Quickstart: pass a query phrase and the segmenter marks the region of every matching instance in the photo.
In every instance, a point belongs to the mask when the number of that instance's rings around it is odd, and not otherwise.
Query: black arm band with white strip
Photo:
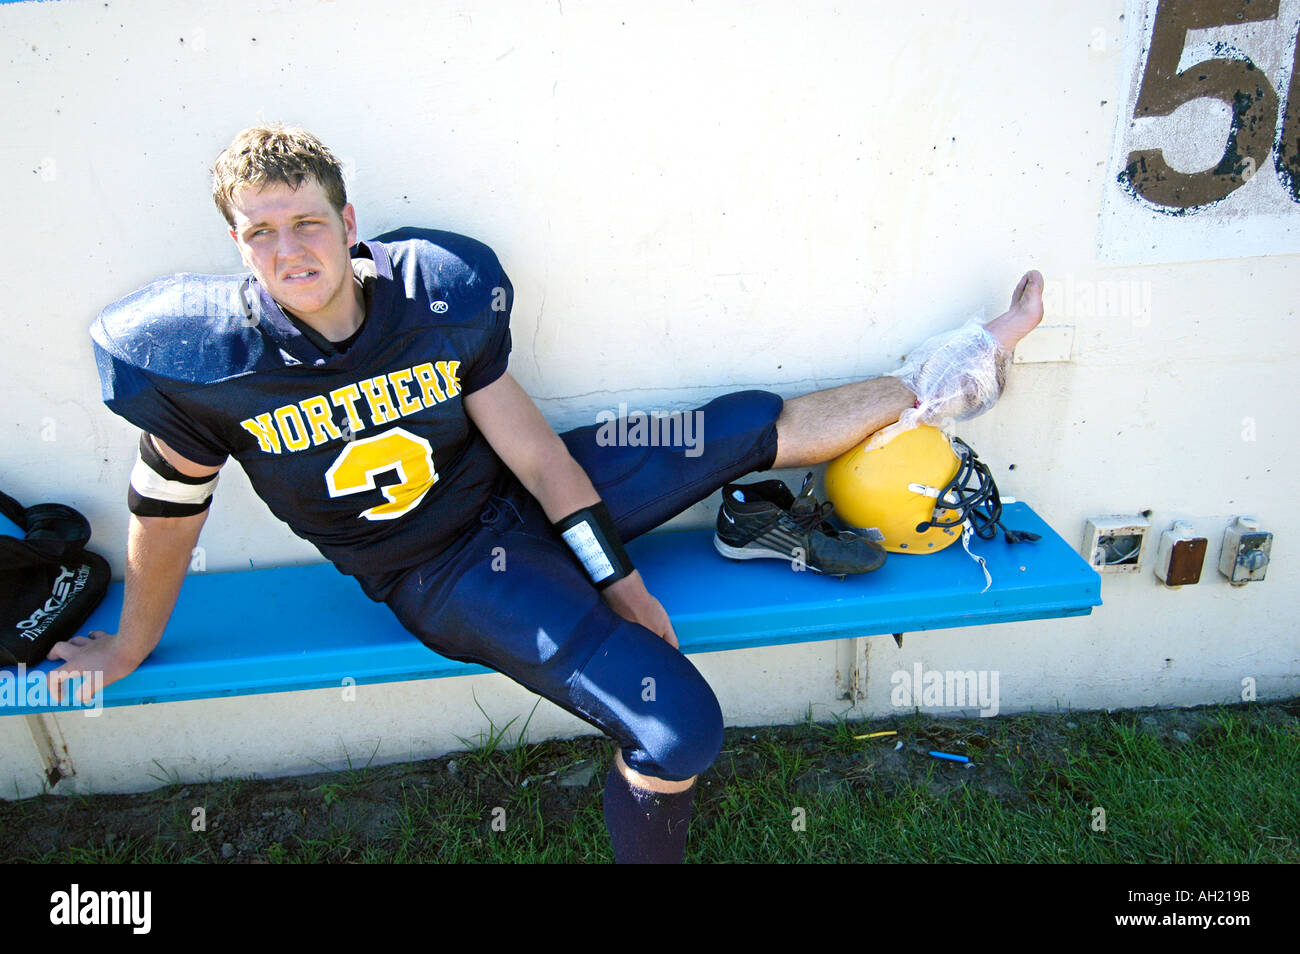
[[[582,509],[555,523],[555,527],[573,551],[598,589],[603,589],[632,573],[634,569],[605,504],[599,500],[595,505]]]
[[[185,517],[203,512],[210,506],[212,494],[218,479],[217,474],[204,477],[193,477],[181,473],[164,458],[147,433],[141,433],[138,458],[131,473],[128,497],[128,509],[137,516],[166,517]]]

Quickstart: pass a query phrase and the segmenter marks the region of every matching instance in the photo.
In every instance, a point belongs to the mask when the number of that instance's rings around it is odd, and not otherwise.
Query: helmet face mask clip
[[[964,441],[954,436],[951,440],[953,448],[960,461],[958,473],[937,497],[954,508],[952,520],[941,520],[937,514],[930,520],[917,525],[917,531],[922,532],[930,527],[949,527],[960,526],[969,520],[978,536],[989,540],[996,534],[995,526],[1001,512],[1000,497],[988,467]]]

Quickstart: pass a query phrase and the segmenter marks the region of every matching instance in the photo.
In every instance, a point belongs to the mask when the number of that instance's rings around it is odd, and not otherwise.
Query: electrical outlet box
[[[1250,582],[1262,581],[1265,577],[1270,558],[1273,534],[1259,530],[1259,521],[1253,517],[1242,516],[1237,518],[1225,533],[1219,561],[1219,571],[1235,586],[1242,586]]]
[[[1146,518],[1140,515],[1115,515],[1089,518],[1086,523],[1083,555],[1099,573],[1138,573],[1143,558],[1149,522]]]
[[[1196,536],[1190,523],[1176,521],[1171,528],[1162,533],[1154,566],[1154,574],[1165,586],[1174,588],[1199,582],[1208,546],[1208,538]]]

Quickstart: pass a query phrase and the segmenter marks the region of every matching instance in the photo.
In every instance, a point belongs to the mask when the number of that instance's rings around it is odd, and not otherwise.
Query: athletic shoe
[[[722,555],[732,559],[772,558],[790,561],[793,567],[805,566],[817,572],[841,576],[877,570],[885,561],[886,551],[876,543],[849,531],[838,530],[826,520],[834,506],[829,502],[818,503],[812,493],[813,475],[808,473],[797,498],[780,479],[747,484],[729,484],[723,487],[723,501],[717,520],[715,547]]]

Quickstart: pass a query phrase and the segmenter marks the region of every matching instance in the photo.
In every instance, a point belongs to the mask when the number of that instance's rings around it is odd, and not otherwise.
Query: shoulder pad
[[[377,236],[374,241],[384,245],[391,262],[394,279],[404,285],[407,296],[427,295],[431,301],[443,301],[449,306],[448,317],[454,321],[459,317],[479,314],[491,308],[495,297],[498,311],[502,295],[512,291],[495,253],[489,246],[472,238],[446,231],[406,227]]]
[[[182,273],[157,280],[106,307],[93,322],[90,333],[96,345],[115,360],[165,379],[195,384],[210,383],[254,370],[263,355],[266,345],[245,299],[245,276]]]

